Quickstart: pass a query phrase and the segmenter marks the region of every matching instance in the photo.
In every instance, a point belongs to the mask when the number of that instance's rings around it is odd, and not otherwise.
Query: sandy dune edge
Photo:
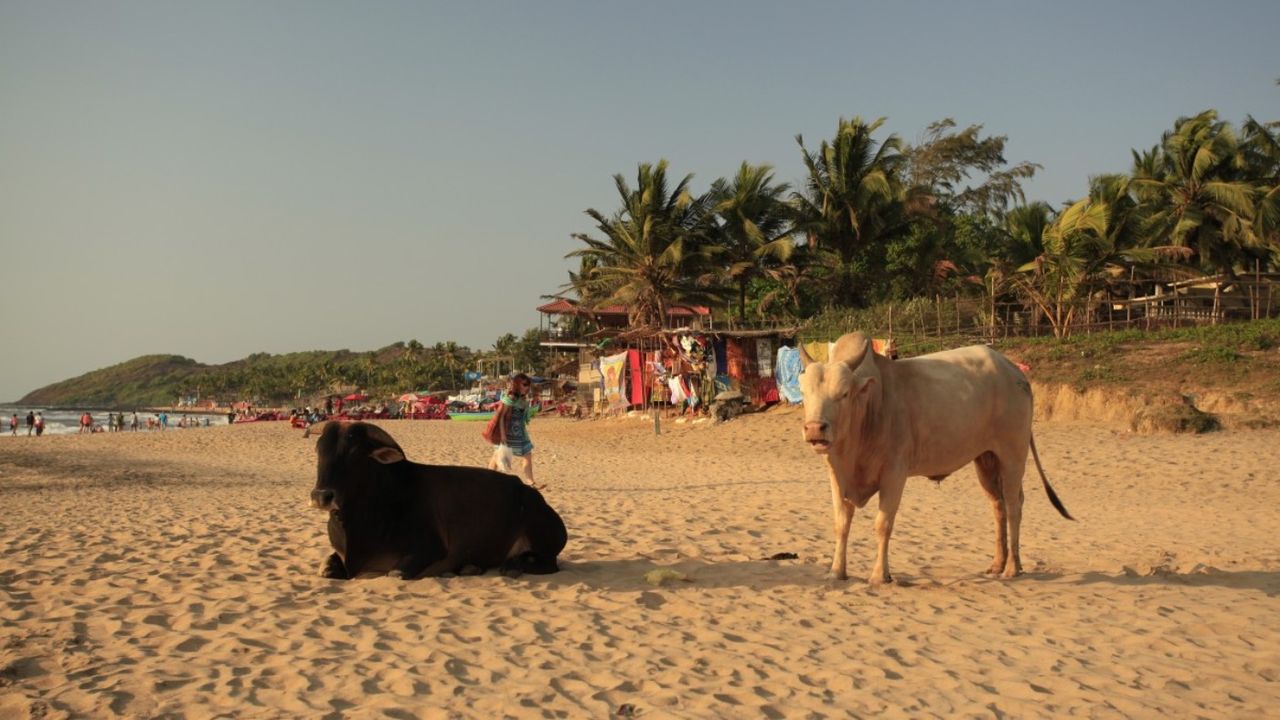
[[[1027,483],[1023,578],[1010,582],[983,578],[993,542],[989,510],[969,469],[936,486],[923,478],[910,481],[895,535],[893,570],[900,586],[875,589],[858,580],[831,587],[822,578],[831,548],[828,490],[820,461],[798,441],[798,415],[784,410],[719,426],[665,424],[658,438],[647,421],[535,421],[539,476],[572,532],[562,573],[550,577],[327,581],[315,575],[327,550],[322,518],[304,506],[314,476],[312,446],[280,423],[193,431],[0,441],[0,494],[7,502],[0,528],[0,716],[451,716],[604,717],[629,702],[645,717],[819,717],[882,712],[908,716],[1260,717],[1280,698],[1280,549],[1273,539],[1280,506],[1280,433],[1258,430],[1197,437],[1133,436],[1083,426],[1039,425],[1036,434],[1049,474],[1078,523],[1057,518],[1037,483]],[[385,423],[414,460],[483,463],[478,427],[460,423]],[[864,577],[873,559],[871,512],[859,511],[851,537],[850,572]],[[669,565],[689,575],[691,582],[653,588],[643,573]],[[799,560],[763,561],[777,552],[795,552]]]

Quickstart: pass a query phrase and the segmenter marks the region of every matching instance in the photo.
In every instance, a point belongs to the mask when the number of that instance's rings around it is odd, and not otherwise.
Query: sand
[[[1280,432],[1242,431],[1201,436],[1135,436],[1102,427],[1039,423],[1037,441],[1054,486],[1078,522],[1065,521],[1051,508],[1038,482],[1028,482],[1023,537],[1024,576],[1010,581],[983,577],[993,544],[990,511],[970,468],[940,483],[909,480],[891,551],[897,586],[866,585],[874,554],[872,512],[858,511],[851,535],[849,582],[824,581],[831,550],[829,492],[821,460],[799,441],[799,413],[785,409],[717,425],[665,423],[657,438],[648,420],[575,421],[541,417],[532,424],[540,480],[571,531],[561,573],[552,576],[326,580],[316,574],[328,550],[323,516],[306,505],[314,477],[313,444],[283,422],[155,433],[0,439],[0,717],[610,717],[840,717],[879,714],[907,717],[1263,717],[1280,701],[1280,469]],[[474,423],[382,422],[415,460],[482,465],[487,456]],[[650,586],[644,574],[667,566],[686,574],[689,581]],[[764,560],[788,551],[795,560]]]

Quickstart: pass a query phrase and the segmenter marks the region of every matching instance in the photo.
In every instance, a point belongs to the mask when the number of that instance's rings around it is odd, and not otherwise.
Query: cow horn
[[[798,342],[797,345],[802,366],[802,369],[807,367],[815,361],[808,353],[803,342]]]
[[[863,332],[854,332],[841,336],[832,352],[832,359],[844,362],[850,369],[855,369],[861,364],[871,344]]]

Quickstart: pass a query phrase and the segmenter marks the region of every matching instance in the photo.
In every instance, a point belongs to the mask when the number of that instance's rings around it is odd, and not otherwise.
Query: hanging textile
[[[788,403],[795,404],[802,402],[803,397],[799,385],[799,377],[802,367],[799,350],[793,347],[782,346],[778,348],[775,365],[775,376],[779,393]]]
[[[630,404],[641,406],[645,404],[644,379],[644,372],[642,364],[641,352],[635,348],[627,351],[629,369],[630,373]]]
[[[625,372],[627,353],[623,352],[616,355],[604,357],[600,359],[601,372],[603,377],[602,386],[606,406],[612,410],[627,408],[628,402],[624,389]]]
[[[668,381],[671,396],[670,400],[673,405],[679,405],[685,402],[687,398],[681,383],[679,377],[671,377]]]
[[[736,338],[730,338],[726,340],[726,366],[722,371],[731,377],[740,380],[746,378],[746,353],[741,341]]]
[[[756,391],[759,398],[759,402],[765,404],[779,403],[780,395],[776,382],[773,378],[762,377],[757,386]]]
[[[813,361],[820,362],[825,362],[828,360],[830,343],[822,341],[804,343],[804,349]]]
[[[773,354],[772,339],[768,338],[758,338],[756,341],[756,355],[758,366],[758,375],[763,378],[771,377],[773,374],[773,368],[772,364]]]
[[[725,340],[717,337],[712,344],[715,361],[716,371],[717,375],[727,374],[727,353]]]

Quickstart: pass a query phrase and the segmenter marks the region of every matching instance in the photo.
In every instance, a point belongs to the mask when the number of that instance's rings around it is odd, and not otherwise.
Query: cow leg
[[[422,553],[405,555],[388,574],[389,577],[407,579],[413,579],[418,577],[431,563],[434,558],[430,555]]]
[[[320,574],[322,577],[332,579],[349,579],[349,575],[346,567],[339,553],[333,552],[327,559],[322,567]]]
[[[1000,463],[1000,473],[1002,494],[1008,517],[1008,529],[1010,553],[1009,560],[1004,569],[1004,577],[1009,578],[1022,574],[1022,567],[1020,557],[1020,526],[1023,502],[1023,478],[1026,466],[1026,449],[1019,453],[1001,456]]]
[[[975,467],[981,487],[991,503],[993,513],[995,530],[995,547],[994,558],[986,573],[995,575],[1003,571],[1008,557],[1006,524],[1007,520],[1006,506],[1001,487],[1001,480],[999,464],[995,455],[990,452],[985,452],[974,459]]]
[[[876,562],[868,581],[872,584],[892,583],[888,557],[889,542],[905,484],[906,478],[896,476],[881,482],[879,493],[879,506],[875,522],[878,545]]]
[[[827,576],[838,581],[847,579],[846,564],[846,552],[848,535],[855,508],[854,503],[845,496],[841,483],[833,469],[830,473],[831,491],[833,507],[833,524],[835,543],[832,563]]]
[[[447,574],[458,574],[462,569],[464,564],[461,559],[451,556],[447,556],[429,564],[420,574],[421,577],[438,577]]]

